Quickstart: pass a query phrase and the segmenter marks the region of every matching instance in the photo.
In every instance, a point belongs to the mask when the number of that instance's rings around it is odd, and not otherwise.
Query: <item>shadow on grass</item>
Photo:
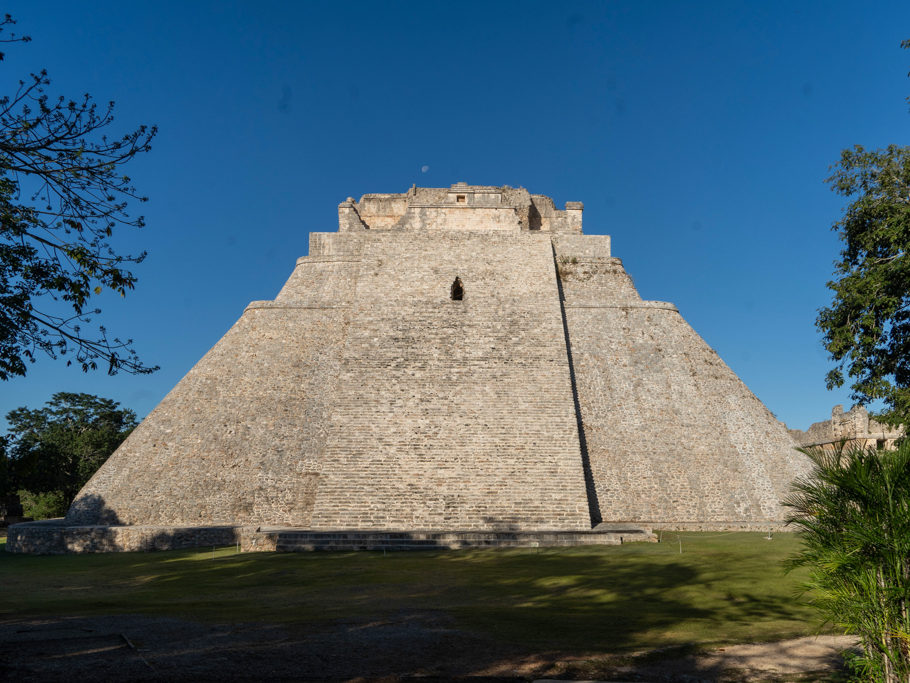
[[[657,661],[672,661],[709,679],[727,663],[707,663],[686,655],[723,644],[807,636],[813,629],[812,612],[792,599],[798,578],[784,576],[775,566],[794,546],[788,539],[771,544],[744,533],[727,541],[691,541],[685,555],[667,544],[571,548],[401,552],[397,553],[353,552],[236,554],[234,548],[46,557],[0,554],[0,582],[7,590],[0,612],[4,616],[147,615],[137,619],[172,618],[210,624],[274,624],[288,632],[299,656],[332,658],[332,652],[363,652],[364,660],[379,657],[374,648],[412,649],[368,668],[375,675],[433,670],[497,675],[506,670],[550,675],[569,669],[601,675],[631,661],[638,667],[656,663],[633,657],[628,653],[671,648],[655,655]],[[291,656],[291,650],[276,647],[273,656]]]
[[[697,643],[735,642],[774,635],[776,627],[797,635],[806,634],[807,609],[793,602],[790,582],[765,569],[765,577],[742,575],[731,565],[732,578],[719,566],[709,567],[710,561],[700,558],[671,559],[654,553],[624,554],[605,551],[586,553],[553,551],[517,558],[504,557],[485,572],[468,570],[478,581],[466,588],[471,602],[450,607],[467,622],[512,640],[562,647],[590,646],[618,651],[632,648]],[[768,579],[781,578],[783,585],[774,591],[764,592]]]
[[[812,612],[792,599],[798,578],[784,576],[775,566],[793,544],[774,545],[745,534],[724,544],[690,542],[693,551],[679,556],[673,546],[653,544],[613,547],[405,552],[393,553],[355,552],[235,554],[234,549],[45,557],[0,554],[0,580],[10,598],[0,608],[5,615],[142,614],[215,623],[260,622],[278,624],[293,631],[345,633],[364,642],[377,640],[405,623],[458,635],[513,653],[562,653],[576,657],[672,647],[697,649],[726,643],[768,641],[810,634],[813,628]]]

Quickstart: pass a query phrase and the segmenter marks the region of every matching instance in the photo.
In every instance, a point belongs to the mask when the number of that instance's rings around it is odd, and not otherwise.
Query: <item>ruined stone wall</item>
[[[550,237],[528,232],[501,233],[447,230],[438,232],[374,233],[366,237],[334,409],[311,528],[406,529],[587,529],[590,525]],[[464,285],[464,300],[452,301],[450,287],[457,276]]]
[[[812,447],[816,446],[833,447],[843,442],[849,445],[862,447],[893,448],[896,442],[904,433],[901,428],[883,424],[871,418],[864,406],[853,406],[850,411],[845,412],[842,405],[836,405],[832,410],[831,419],[814,423],[805,431],[794,429],[789,430],[792,437],[803,447]]]
[[[559,265],[584,437],[600,514],[604,520],[646,522],[665,525],[770,521],[784,519],[780,503],[794,477],[805,472],[808,461],[795,451],[786,430],[668,303],[641,301],[618,260],[596,255],[596,250],[579,242],[557,241],[556,260]]]
[[[343,233],[351,232],[397,230],[524,230],[581,235],[583,206],[581,202],[567,202],[564,210],[557,210],[552,199],[543,195],[532,195],[524,188],[477,186],[457,183],[449,188],[412,188],[405,194],[365,194],[357,201],[350,197],[339,205],[339,231]]]
[[[408,205],[408,196],[401,194],[367,194],[362,196],[357,205],[358,212],[363,222],[371,229],[388,229],[395,225],[406,212]]]

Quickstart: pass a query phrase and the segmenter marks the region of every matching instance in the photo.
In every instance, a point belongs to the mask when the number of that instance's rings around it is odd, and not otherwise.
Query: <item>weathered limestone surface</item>
[[[404,194],[374,194],[341,203],[337,233],[311,233],[309,255],[300,259],[275,301],[252,302],[240,319],[143,422],[81,492],[58,533],[41,526],[17,526],[12,551],[52,545],[72,550],[117,546],[142,546],[142,536],[114,529],[210,527],[285,527],[317,532],[424,533],[438,540],[473,533],[557,533],[567,540],[605,520],[684,528],[777,528],[785,515],[779,504],[794,477],[806,473],[808,460],[794,451],[790,435],[668,303],[642,301],[620,260],[610,254],[610,237],[581,234],[582,203],[570,202],[558,211],[550,198],[514,188],[458,184],[448,188],[413,188]],[[94,525],[109,525],[108,532],[83,530]],[[464,296],[455,296],[457,278]]]
[[[792,449],[794,445],[786,430],[682,318],[672,304],[641,300],[619,259],[610,258],[608,241],[597,251],[598,236],[554,239],[568,327],[586,449],[595,486],[596,506],[602,519],[682,526],[734,527],[782,520],[780,503],[793,479],[805,472],[806,459]]]
[[[673,309],[632,306],[605,308],[577,308],[567,305],[584,430],[602,519],[662,523],[781,520],[780,501],[794,477],[802,472],[802,456],[795,452],[786,431]]]
[[[346,262],[327,263],[325,256],[321,262],[300,264],[276,302],[253,302],[222,340],[175,387],[88,483],[67,515],[67,524],[199,524],[308,524],[313,500],[315,461],[325,442],[327,419],[347,325],[345,285],[351,279]]]
[[[371,235],[364,244],[363,263],[358,281],[312,523],[312,528],[395,528],[471,529],[496,527],[590,529],[590,523],[550,236],[532,232],[467,231],[454,229],[437,232],[388,232]],[[464,300],[452,301],[449,291],[456,276],[464,283]]]

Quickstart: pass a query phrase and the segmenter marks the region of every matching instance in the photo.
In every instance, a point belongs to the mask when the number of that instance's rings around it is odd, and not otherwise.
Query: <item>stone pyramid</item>
[[[460,184],[447,188],[412,188],[405,194],[368,194],[339,205],[339,232],[310,234],[310,247],[275,300],[252,302],[228,333],[193,367],[83,489],[66,518],[67,525],[280,526],[314,530],[587,530],[602,522],[629,522],[679,528],[769,528],[785,517],[779,502],[808,465],[785,429],[668,302],[642,301],[620,261],[610,255],[610,237],[582,235],[582,203],[570,202],[558,211],[550,198],[521,189]]]

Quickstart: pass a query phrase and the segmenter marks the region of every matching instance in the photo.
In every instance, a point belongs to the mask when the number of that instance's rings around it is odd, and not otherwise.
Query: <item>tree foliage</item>
[[[836,366],[827,374],[828,389],[841,386],[849,379],[853,400],[863,405],[881,400],[886,409],[877,417],[886,423],[910,425],[910,147],[891,145],[883,149],[869,151],[858,145],[844,151],[826,181],[836,193],[851,199],[842,218],[833,225],[844,245],[836,265],[835,278],[827,284],[834,294],[832,304],[820,310],[816,323],[823,336],[825,346]],[[908,40],[902,42],[901,47],[910,48]]]
[[[864,654],[852,663],[863,680],[910,681],[910,441],[904,440],[894,452],[860,448],[810,449],[802,451],[812,459],[814,466],[811,477],[795,482],[792,495],[783,503],[794,511],[789,521],[802,532],[803,548],[790,565],[809,567],[810,578],[806,586],[810,600],[831,622],[860,637]]]
[[[7,451],[8,442],[6,437],[0,436],[0,498],[7,496],[15,492],[15,488],[10,461]]]
[[[8,413],[8,453],[16,485],[33,493],[62,492],[64,503],[67,508],[78,492],[136,426],[136,415],[132,410],[119,408],[118,402],[88,394],[57,392],[41,409],[18,408]]]
[[[829,181],[838,194],[855,198],[835,226],[844,244],[836,271],[837,279],[827,284],[834,293],[833,303],[820,311],[817,323],[823,334],[826,348],[838,365],[827,374],[828,388],[844,385],[844,369],[850,378],[853,399],[864,404],[881,399],[888,408],[881,418],[892,423],[906,423],[910,412],[910,147],[892,146],[882,150],[868,151],[859,146],[845,150]]]
[[[61,491],[55,491],[36,493],[22,489],[17,492],[23,512],[23,516],[35,520],[49,519],[66,516],[68,506]]]
[[[99,106],[88,93],[78,98],[52,97],[47,92],[50,81],[45,71],[29,74],[12,94],[0,97],[0,381],[24,374],[39,352],[80,365],[84,371],[96,369],[101,361],[112,375],[120,370],[140,374],[158,369],[143,365],[128,339],[110,338],[104,326],[90,323],[101,312],[89,302],[107,288],[122,295],[134,288],[137,278],[128,268],[142,261],[146,254],[118,254],[113,245],[115,229],[144,226],[144,219],[128,213],[129,201],[144,202],[121,167],[149,148],[157,128],[142,126],[121,136],[109,138],[105,132],[113,122],[114,102]],[[29,38],[8,34],[14,20],[8,14],[0,23],[0,43],[28,42]]]

